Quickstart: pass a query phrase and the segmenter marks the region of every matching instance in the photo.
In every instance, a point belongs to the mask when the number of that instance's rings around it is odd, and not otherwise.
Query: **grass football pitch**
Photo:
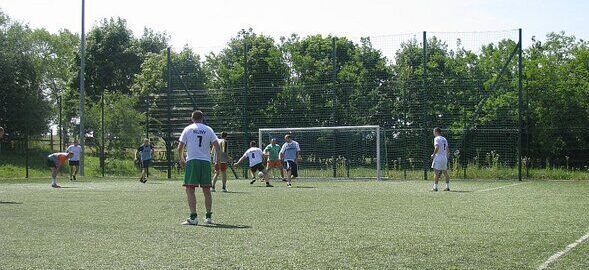
[[[188,215],[184,192],[179,181],[151,181],[144,185],[128,179],[86,179],[82,182],[62,182],[64,189],[51,189],[48,183],[1,183],[0,196],[0,269],[207,269],[536,269],[553,255],[589,232],[589,181],[454,181],[451,192],[430,192],[431,182],[419,181],[324,181],[300,180],[290,190],[281,182],[275,182],[275,188],[266,188],[258,183],[251,185],[246,180],[230,181],[229,193],[213,193],[213,226],[183,226],[179,225]],[[548,269],[589,269],[589,243],[582,242],[548,265]],[[204,215],[201,192],[197,204],[201,222]]]

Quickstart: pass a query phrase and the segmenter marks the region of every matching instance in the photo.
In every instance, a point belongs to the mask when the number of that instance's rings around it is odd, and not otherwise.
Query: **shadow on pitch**
[[[0,204],[8,204],[19,205],[23,204],[22,202],[6,201],[0,201]]]
[[[201,227],[210,228],[229,229],[249,229],[253,227],[246,225],[238,225],[220,224],[210,224],[208,225],[200,225]]]

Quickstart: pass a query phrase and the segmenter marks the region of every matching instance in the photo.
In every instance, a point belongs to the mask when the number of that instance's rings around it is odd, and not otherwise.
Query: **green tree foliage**
[[[26,25],[12,21],[0,11],[0,126],[4,127],[8,133],[15,137],[22,137],[26,134],[37,135],[47,131],[51,113],[50,103],[44,90],[49,77],[45,64],[44,58],[50,51],[36,33]]]

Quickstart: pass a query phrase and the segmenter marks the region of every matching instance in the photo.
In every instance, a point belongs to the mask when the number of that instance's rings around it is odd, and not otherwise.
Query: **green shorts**
[[[188,160],[185,171],[184,186],[189,187],[208,187],[212,186],[211,175],[211,163],[207,161],[199,160]]]

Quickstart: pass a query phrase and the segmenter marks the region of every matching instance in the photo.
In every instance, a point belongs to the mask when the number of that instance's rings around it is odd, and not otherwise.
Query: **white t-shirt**
[[[257,147],[251,147],[244,153],[243,157],[247,157],[249,160],[249,166],[252,167],[258,164],[263,162],[263,153],[261,149]]]
[[[298,143],[292,139],[290,143],[286,142],[283,144],[281,149],[280,154],[284,154],[284,160],[287,161],[296,161],[297,159],[297,154],[300,150],[300,147]]]
[[[195,159],[210,162],[211,159],[210,148],[211,145],[218,140],[216,135],[213,130],[213,129],[208,126],[201,123],[195,123],[186,127],[183,131],[179,139],[179,141],[185,144],[187,149],[187,154],[186,161]]]
[[[442,157],[446,158],[448,154],[448,143],[445,137],[441,136],[438,136],[434,138],[434,147],[438,146],[439,148],[438,153],[437,151],[436,157]]]
[[[67,153],[72,153],[74,154],[70,161],[79,161],[80,159],[81,151],[82,149],[80,145],[76,146],[77,145],[70,145],[66,150]]]

